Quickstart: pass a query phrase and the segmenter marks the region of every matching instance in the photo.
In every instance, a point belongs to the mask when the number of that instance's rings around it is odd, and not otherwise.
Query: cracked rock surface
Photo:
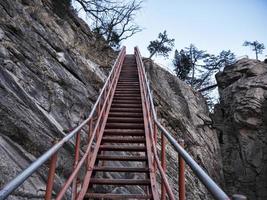
[[[74,10],[68,10],[63,18],[53,11],[53,1],[41,0],[28,1],[24,0],[12,1],[0,0],[0,188],[34,160],[52,146],[55,140],[64,136],[65,132],[76,126],[83,116],[87,116],[106,78],[104,67],[110,67],[116,55],[113,50],[107,48],[101,40],[97,40],[83,21],[76,16]],[[15,199],[44,198],[45,181],[47,177],[47,168],[43,167],[8,199]],[[69,142],[61,152],[57,168],[56,189],[69,172],[72,167],[73,147]]]
[[[256,60],[245,59],[241,59],[234,65],[226,67],[223,72],[218,73],[216,76],[219,88],[220,98],[220,104],[216,105],[215,109],[214,118],[215,126],[218,131],[221,143],[221,147],[226,188],[229,193],[239,193],[247,195],[248,199],[253,199],[262,200],[267,199],[267,123],[267,64]]]

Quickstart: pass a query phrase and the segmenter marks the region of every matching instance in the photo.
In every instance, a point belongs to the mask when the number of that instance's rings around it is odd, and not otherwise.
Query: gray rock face
[[[267,64],[254,60],[242,59],[235,64],[224,69],[224,71],[216,75],[219,87],[220,99],[220,104],[216,105],[214,121],[221,141],[221,147],[223,162],[225,181],[226,187],[229,193],[242,193],[248,196],[249,199],[255,199],[260,200],[267,199],[267,142]]]
[[[145,63],[146,69],[150,80],[154,95],[154,103],[158,111],[158,117],[160,118],[161,122],[172,134],[174,138],[180,139],[184,139],[186,147],[185,148],[193,157],[220,186],[223,186],[223,177],[220,150],[218,139],[215,131],[211,126],[211,120],[209,116],[208,109],[203,96],[191,89],[191,87],[160,67],[146,59]],[[186,169],[186,199],[196,200],[197,199],[213,199],[202,184],[187,166]],[[175,192],[177,192],[177,174],[178,170],[177,161],[177,154],[169,143],[167,146],[167,157],[168,167],[167,174],[170,181],[170,184]],[[158,137],[160,141],[160,135]],[[160,149],[160,143],[158,147]]]
[[[88,115],[92,105],[96,99],[106,77],[105,73],[101,70],[102,66],[110,67],[116,55],[111,49],[107,48],[101,40],[97,40],[83,21],[79,19],[72,10],[67,11],[64,20],[52,11],[52,2],[46,0],[22,1],[10,1],[0,0],[0,188],[51,146],[54,140],[63,137],[65,132],[76,126],[83,116]],[[10,199],[20,199],[39,198],[43,199],[47,169],[44,167],[17,190]],[[60,153],[61,161],[58,162],[56,188],[72,167],[73,147],[68,143]]]

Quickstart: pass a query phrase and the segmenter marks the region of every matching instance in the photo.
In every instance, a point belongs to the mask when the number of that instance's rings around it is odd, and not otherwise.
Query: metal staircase
[[[149,170],[145,137],[143,113],[142,108],[142,104],[138,74],[135,57],[130,55],[125,57],[120,74],[111,106],[108,116],[103,136],[93,170],[93,176],[90,181],[88,192],[84,197],[91,199],[152,199],[149,175]],[[136,194],[124,194],[98,193],[94,192],[94,186],[98,185],[126,186],[130,187],[130,186],[142,188],[142,193]],[[117,173],[130,175],[128,173],[139,174],[138,179],[134,178],[114,179],[110,179],[96,176],[101,173]],[[116,161],[123,161],[127,167],[120,167],[112,165]],[[139,167],[131,167],[134,166],[138,166],[139,163]]]
[[[47,161],[50,161],[45,195],[44,199],[48,200],[53,199],[59,200],[64,199],[148,199],[163,200],[168,199],[173,200],[177,199],[182,200],[186,199],[185,192],[185,163],[189,165],[193,172],[211,193],[215,199],[221,200],[232,199],[240,200],[246,198],[241,195],[234,195],[230,198],[223,191],[206,173],[183,148],[183,142],[178,143],[164,127],[160,123],[157,118],[150,89],[140,53],[136,46],[134,55],[126,55],[126,49],[123,47],[88,118],[58,142],[11,181],[4,186],[0,191],[0,200],[5,199],[27,180],[31,176]],[[74,159],[72,172],[60,189],[54,187],[58,155],[59,151],[66,142],[74,141]],[[168,181],[166,174],[166,164],[165,145],[166,141],[170,143],[179,156],[179,169],[177,172],[179,179],[178,188],[179,192],[178,197],[174,196],[173,190],[175,186],[171,186]],[[81,150],[81,134],[87,134],[87,144],[86,149]],[[158,140],[158,135],[161,135],[161,156],[159,159],[157,146]],[[123,187],[128,190],[121,192],[115,187]],[[160,177],[160,181],[155,178]]]

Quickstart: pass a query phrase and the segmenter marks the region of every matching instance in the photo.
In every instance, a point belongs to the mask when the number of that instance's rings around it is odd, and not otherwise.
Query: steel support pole
[[[179,200],[185,200],[185,162],[182,157],[181,157],[179,153],[178,155],[179,169],[179,175],[178,179],[179,185]],[[178,143],[182,146],[180,147],[184,148],[184,140],[180,139],[179,138]]]
[[[161,133],[161,164],[164,171],[166,174],[166,151],[165,146],[166,148],[166,139],[163,133]],[[165,200],[166,198],[166,189],[164,184],[162,179],[161,181],[161,200]]]
[[[50,161],[49,168],[48,178],[46,187],[45,200],[51,200],[53,188],[55,174],[57,158],[57,152],[53,154]]]
[[[80,132],[78,132],[76,136],[75,152],[75,156],[74,161],[73,170],[75,169],[79,161],[79,157],[80,143]],[[72,186],[72,200],[75,200],[76,199],[77,189],[77,176],[76,176],[73,181]]]

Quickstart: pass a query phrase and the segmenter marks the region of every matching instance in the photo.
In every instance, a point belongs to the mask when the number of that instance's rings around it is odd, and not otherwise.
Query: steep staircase
[[[65,199],[78,200],[87,199],[128,199],[185,200],[186,196],[185,179],[185,163],[189,166],[196,177],[200,180],[216,200],[229,200],[230,198],[209,176],[188,153],[183,147],[183,142],[178,143],[159,121],[154,107],[152,95],[140,52],[136,46],[134,55],[126,55],[126,49],[124,46],[120,52],[93,108],[87,118],[65,136],[59,140],[55,140],[56,143],[0,190],[0,200],[6,199],[20,187],[24,182],[41,168],[49,160],[49,168],[44,199],[49,200],[54,199],[58,200]],[[57,161],[60,157],[60,151],[67,142],[73,141],[75,138],[74,151],[73,168],[70,174],[66,179],[64,183],[59,183],[56,178],[57,170]],[[178,153],[178,195],[174,195],[174,186],[169,183],[167,174],[166,157],[166,144],[167,141],[171,144],[173,149]],[[233,195],[231,200],[243,200],[246,198],[241,195]],[[159,134],[161,136],[160,149],[157,148]],[[81,148],[81,142],[82,140],[87,142],[85,147]],[[160,159],[157,152],[160,151]]]
[[[152,199],[149,175],[148,161],[147,159],[145,133],[140,88],[137,68],[134,55],[127,55],[124,60],[110,110],[101,143],[93,170],[93,178],[91,178],[88,192],[85,197],[85,199]],[[131,191],[131,187],[138,187],[142,192],[138,194],[127,194],[96,193],[97,186],[101,185],[103,189],[107,185],[111,185],[108,190],[113,190],[117,187],[127,186]],[[108,173],[114,177],[113,173],[120,173],[114,176],[121,177],[127,177],[122,179],[114,178],[104,178],[105,173]],[[124,167],[117,162],[117,166],[114,161],[119,161],[124,163]]]

